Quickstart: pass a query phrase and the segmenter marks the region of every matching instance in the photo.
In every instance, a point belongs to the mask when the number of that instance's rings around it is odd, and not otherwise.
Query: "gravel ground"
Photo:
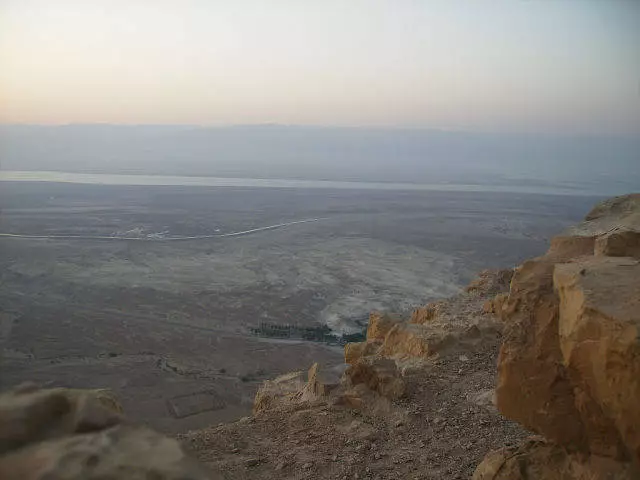
[[[406,369],[407,398],[393,403],[385,412],[360,411],[334,405],[322,401],[275,409],[253,417],[247,417],[233,424],[221,425],[180,436],[186,447],[227,479],[263,479],[270,478],[293,479],[467,479],[488,451],[519,442],[528,434],[518,425],[503,418],[496,410],[491,400],[495,383],[495,368],[500,339],[499,334],[474,345],[460,345],[440,357],[431,358]],[[495,322],[482,312],[482,303],[489,296],[476,294],[462,294],[440,304],[442,315],[459,323]]]

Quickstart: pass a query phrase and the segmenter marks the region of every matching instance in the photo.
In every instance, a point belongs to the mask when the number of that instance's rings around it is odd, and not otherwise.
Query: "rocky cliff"
[[[516,424],[502,417],[494,406],[495,363],[501,339],[502,323],[484,309],[484,305],[497,294],[507,292],[512,270],[482,272],[478,279],[457,296],[418,308],[410,317],[372,312],[365,342],[345,345],[345,367],[328,368],[318,365],[265,382],[256,395],[253,415],[233,424],[215,426],[181,436],[181,440],[204,462],[227,478],[256,479],[274,478],[291,479],[329,479],[468,478],[489,449],[502,447],[506,441],[515,444],[528,434]]]
[[[391,479],[443,479],[508,480],[640,479],[640,194],[606,200],[591,211],[585,221],[553,239],[548,253],[511,270],[485,271],[459,295],[416,309],[410,317],[372,312],[365,342],[345,345],[345,366],[329,367],[317,364],[263,383],[256,396],[252,415],[232,424],[211,426],[179,436],[177,442],[126,422],[116,399],[102,391],[40,390],[29,387],[0,396],[0,478],[78,478]],[[191,450],[201,463],[193,461],[182,450]]]
[[[509,293],[494,300],[490,308],[505,322],[504,338],[498,362],[497,406],[505,416],[540,434],[545,439],[489,455],[476,472],[476,479],[583,478],[640,478],[640,343],[640,194],[610,199],[595,207],[583,222],[553,239],[549,251],[543,256],[526,262],[515,270]]]

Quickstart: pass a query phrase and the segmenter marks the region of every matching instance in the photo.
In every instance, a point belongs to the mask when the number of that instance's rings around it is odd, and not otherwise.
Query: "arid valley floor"
[[[280,373],[308,367],[313,361],[342,364],[342,348],[336,344],[259,337],[250,332],[262,323],[305,326],[328,325],[336,335],[360,332],[370,310],[407,312],[420,304],[456,293],[477,271],[489,267],[509,267],[545,251],[549,237],[582,217],[599,198],[524,194],[218,187],[138,186],[107,186],[28,182],[0,182],[0,233],[43,235],[138,236],[148,240],[0,238],[0,388],[6,388],[27,380],[46,386],[109,387],[116,392],[128,414],[164,432],[175,433],[240,417],[249,411],[259,382]],[[171,241],[148,237],[214,235],[247,230],[306,219],[318,220],[232,237]]]

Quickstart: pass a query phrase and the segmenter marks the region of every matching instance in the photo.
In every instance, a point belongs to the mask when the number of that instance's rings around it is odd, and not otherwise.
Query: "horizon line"
[[[384,125],[295,124],[264,122],[266,123],[226,124],[168,123],[120,123],[98,122],[48,123],[32,123],[0,122],[0,128],[7,127],[29,127],[52,128],[79,127],[112,127],[125,128],[148,127],[165,128],[179,127],[205,130],[243,128],[302,128],[324,130],[334,129],[339,130],[369,130],[392,131],[415,131],[460,134],[495,135],[522,135],[552,137],[569,137],[614,138],[636,138],[640,140],[640,132],[617,133],[611,132],[558,132],[523,130],[486,130],[457,128]]]

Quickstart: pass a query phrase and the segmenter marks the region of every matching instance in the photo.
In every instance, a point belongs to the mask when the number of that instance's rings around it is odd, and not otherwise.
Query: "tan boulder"
[[[441,304],[438,302],[433,302],[418,308],[413,311],[409,321],[409,323],[416,324],[425,324],[435,320],[438,316]]]
[[[186,456],[176,441],[145,428],[130,425],[122,416],[122,408],[116,397],[107,390],[83,390],[59,388],[51,389],[40,389],[32,385],[25,385],[0,396],[0,478],[8,480],[42,480],[54,478],[64,480],[99,479],[103,480],[174,479],[191,478],[195,480],[220,478],[195,461]]]
[[[257,415],[272,410],[285,409],[294,404],[305,402],[323,401],[342,386],[342,379],[347,366],[343,364],[329,367],[314,363],[306,374],[301,371],[291,372],[264,382],[258,390],[254,399],[253,413]]]
[[[630,398],[640,399],[633,379],[638,377],[632,353],[637,347],[631,313],[638,310],[635,303],[639,275],[622,264],[631,261],[594,255],[604,255],[608,251],[603,245],[609,244],[611,253],[633,253],[634,243],[615,239],[614,233],[636,229],[640,223],[640,194],[614,199],[596,207],[585,221],[553,239],[551,247],[545,256],[526,262],[516,269],[508,297],[499,310],[506,325],[498,363],[497,406],[503,414],[551,440],[578,450],[623,459],[632,451],[634,456],[638,455],[637,416],[629,411]],[[605,298],[619,307],[615,313],[603,307]],[[595,269],[592,276],[586,275],[588,264]],[[627,318],[622,322],[621,311],[626,311]],[[620,384],[615,386],[611,384],[617,377]],[[629,343],[622,347],[622,338]],[[575,345],[569,340],[579,338]],[[598,283],[594,278],[607,279]],[[617,241],[623,247],[612,246]]]
[[[583,417],[596,416],[601,430],[592,432],[589,439],[590,451],[613,456],[624,456],[620,449],[620,440],[626,445],[626,449],[640,465],[640,353],[640,261],[629,258],[609,258],[595,257],[584,261],[555,266],[554,283],[560,299],[559,341],[565,364],[577,395],[598,407],[593,411],[580,411]]]
[[[345,363],[349,364],[353,364],[363,357],[377,354],[381,347],[382,342],[376,341],[367,341],[361,342],[347,343],[344,348],[345,359]]]
[[[64,435],[94,431],[109,427],[122,422],[122,408],[116,398],[107,390],[77,390],[61,388],[40,390],[36,387],[23,387],[0,395],[0,454],[17,449],[29,443],[37,442]]]
[[[340,386],[342,376],[346,368],[344,365],[339,365],[332,368],[328,368],[317,363],[314,363],[308,372],[308,379],[304,389],[306,399],[313,399],[326,396]]]
[[[532,439],[516,447],[508,447],[489,453],[478,466],[473,475],[472,480],[629,480],[640,478],[640,473],[634,465],[628,462],[620,462],[611,458],[594,455],[586,455],[572,452],[560,446],[541,439]]]
[[[500,325],[494,321],[489,321],[480,324],[466,323],[454,325],[446,322],[435,322],[422,325],[407,323],[399,323],[389,331],[380,351],[380,355],[400,359],[411,357],[426,358],[437,354],[441,355],[454,353],[463,350],[471,350],[485,339],[499,335]]]
[[[505,416],[522,424],[527,428],[561,444],[572,444],[585,449],[584,429],[579,413],[576,409],[573,388],[568,379],[559,345],[558,323],[559,319],[558,299],[553,289],[553,272],[555,261],[543,257],[539,259],[528,261],[518,267],[512,280],[510,295],[502,309],[505,320],[504,338],[498,361],[498,379],[496,391],[497,407]]]
[[[33,444],[0,457],[0,477],[4,480],[43,480],[53,478],[63,480],[121,480],[143,480],[151,478],[168,480],[189,479],[199,480],[220,478],[186,455],[175,440],[163,436],[145,428],[119,425],[98,432],[61,437]]]
[[[299,398],[303,389],[306,384],[304,371],[295,371],[279,376],[272,380],[268,380],[262,383],[258,390],[254,399],[253,410],[253,414],[259,414],[266,411],[284,406]]]
[[[561,261],[565,261],[574,258],[593,255],[595,245],[596,235],[585,234],[583,235],[559,235],[552,238],[547,256],[555,258]]]
[[[390,330],[398,323],[402,321],[402,317],[396,314],[383,313],[379,312],[370,312],[369,321],[366,337],[368,341],[383,341]]]
[[[389,331],[381,350],[381,354],[388,357],[397,356],[401,357],[405,356],[422,357],[426,357],[434,354],[439,350],[454,343],[455,339],[445,330],[439,326],[435,326],[428,328],[422,325],[408,324],[398,324]]]
[[[394,361],[388,358],[370,357],[365,357],[355,364],[348,367],[345,372],[345,376],[349,386],[357,386],[361,384],[365,385],[371,390],[376,392],[384,397],[391,399],[397,399],[403,397],[406,392],[406,386]]]
[[[632,230],[615,230],[597,238],[595,242],[595,248],[594,253],[598,256],[623,257],[629,257],[640,258],[640,231]]]

